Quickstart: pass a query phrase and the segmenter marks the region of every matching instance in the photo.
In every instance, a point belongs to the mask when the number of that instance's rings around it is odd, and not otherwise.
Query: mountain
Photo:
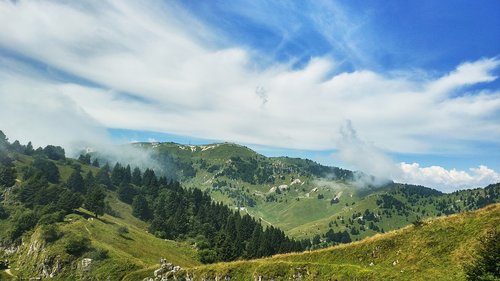
[[[310,239],[320,234],[323,247],[330,242],[340,242],[340,238],[332,240],[327,237],[334,238],[332,232],[337,234],[347,231],[351,240],[356,240],[402,227],[422,218],[445,215],[477,209],[500,200],[500,184],[446,194],[427,187],[395,183],[388,181],[381,185],[373,184],[383,181],[359,172],[355,172],[335,167],[328,167],[306,159],[283,157],[266,157],[244,146],[228,143],[221,143],[197,146],[172,143],[136,143],[132,146],[149,151],[159,166],[171,171],[176,171],[175,177],[186,187],[195,187],[207,191],[211,197],[243,213],[247,213],[269,225],[277,226],[293,237]]]
[[[388,260],[375,259],[381,257],[393,258],[393,251],[405,251],[401,258],[406,277],[430,271],[422,261],[414,268],[410,264],[418,259],[416,244],[429,253],[428,257],[447,264],[434,270],[442,275],[455,270],[462,279],[455,260],[449,261],[458,244],[449,244],[448,237],[473,248],[472,240],[481,236],[488,225],[497,225],[498,205],[477,212],[448,217],[451,213],[473,210],[499,201],[499,184],[447,194],[429,188],[388,182],[380,186],[371,185],[372,177],[343,169],[323,166],[309,160],[282,157],[268,158],[240,145],[218,144],[203,146],[188,146],[171,143],[139,143],[133,145],[152,158],[151,167],[131,167],[128,163],[109,162],[98,152],[84,153],[77,159],[67,158],[63,148],[51,145],[34,149],[30,143],[23,145],[16,141],[10,143],[0,130],[0,271],[0,279],[51,278],[55,280],[141,280],[162,279],[211,280],[230,275],[233,281],[260,278],[277,280],[290,278],[323,279],[334,271],[342,278],[355,276],[371,279],[395,279],[398,273],[384,268]],[[373,267],[366,268],[364,254],[371,253]],[[458,226],[447,229],[440,223],[447,221]],[[432,236],[420,229],[430,229],[441,234]],[[445,216],[436,220],[424,220],[423,216]],[[394,232],[388,231],[410,224],[416,225]],[[323,250],[316,249],[345,243],[349,244]],[[276,255],[267,260],[243,261]],[[453,235],[455,227],[462,228]],[[453,236],[444,236],[445,230]],[[350,249],[347,253],[337,249]],[[381,275],[375,269],[385,272]]]
[[[196,280],[332,280],[430,280],[466,280],[464,266],[470,263],[474,257],[479,238],[492,231],[500,232],[500,204],[495,204],[473,212],[467,212],[440,218],[424,220],[421,225],[411,225],[401,229],[378,235],[357,242],[314,251],[295,254],[278,255],[271,258],[203,266],[188,270],[189,274]],[[493,277],[487,280],[498,280]]]
[[[268,256],[273,254],[304,250],[301,242],[288,238],[279,228],[265,227],[248,215],[242,215],[215,201],[209,196],[196,188],[185,189],[177,182],[155,174],[150,168],[145,170],[115,163],[112,168],[107,164],[101,166],[98,160],[83,155],[76,160],[66,157],[63,147],[49,145],[44,148],[33,149],[32,144],[22,145],[17,141],[10,143],[0,130],[0,269],[6,269],[0,276],[4,278],[53,278],[61,280],[77,279],[100,280],[136,280],[149,273],[160,259],[170,261],[172,271],[202,263]]]

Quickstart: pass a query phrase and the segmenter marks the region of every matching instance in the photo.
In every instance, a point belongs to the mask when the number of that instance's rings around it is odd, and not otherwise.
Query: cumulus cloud
[[[483,187],[489,184],[500,182],[500,174],[484,165],[481,165],[476,168],[471,168],[467,171],[452,169],[448,170],[439,166],[422,167],[417,163],[410,164],[402,162],[399,166],[403,173],[401,173],[397,181],[433,187],[445,192],[451,192],[459,189],[477,187]]]
[[[434,188],[444,192],[451,192],[459,189],[479,187],[483,187],[489,184],[500,182],[500,174],[484,165],[481,165],[477,168],[471,168],[467,171],[452,169],[448,170],[440,166],[421,167],[418,163],[409,164],[404,162],[397,163],[383,151],[371,143],[366,142],[359,137],[350,120],[348,120],[340,127],[340,137],[337,144],[338,150],[333,156],[353,169],[364,173],[356,173],[355,182],[358,186],[376,185],[381,185],[388,182],[389,179],[397,182],[421,185]]]

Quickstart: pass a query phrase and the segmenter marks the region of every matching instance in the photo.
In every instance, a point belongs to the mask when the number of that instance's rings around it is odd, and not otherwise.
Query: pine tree
[[[46,177],[49,182],[54,183],[58,183],[59,181],[60,176],[59,171],[57,167],[53,162],[43,158],[37,157],[36,157],[33,163],[33,167],[37,169],[39,171]]]
[[[96,184],[96,180],[92,172],[93,171],[88,171],[86,175],[84,180],[85,190],[88,190]]]
[[[104,166],[100,168],[96,175],[96,179],[97,183],[101,184],[107,187],[107,188],[111,188],[112,186],[111,180],[109,176],[109,166],[110,165],[106,164]]]
[[[88,153],[84,155],[82,154],[81,153],[78,159],[81,162],[85,164],[90,165],[91,163],[91,158],[90,153],[89,155]]]
[[[33,155],[34,151],[34,149],[31,141],[30,140],[26,146],[24,153],[24,154],[29,155]]]
[[[79,208],[81,205],[83,201],[83,199],[81,195],[77,193],[72,192],[66,189],[61,193],[57,202],[57,206],[68,213],[75,209]]]
[[[72,173],[68,179],[67,184],[70,189],[77,192],[81,193],[85,193],[86,191],[84,180],[82,176],[81,175],[79,167],[78,169],[74,169]]]
[[[104,215],[105,205],[105,199],[106,195],[104,191],[101,187],[97,186],[93,186],[87,193],[85,197],[85,208],[90,211],[93,212],[96,218],[100,215]]]
[[[138,195],[133,198],[132,207],[133,210],[132,213],[134,216],[139,218],[143,220],[149,220],[151,217],[151,211],[150,211],[148,203],[144,196],[140,195]]]
[[[6,150],[8,148],[9,144],[8,139],[4,133],[0,129],[0,150]]]
[[[16,171],[14,166],[13,161],[5,152],[0,151],[0,186],[4,186],[9,187],[15,184],[16,176]]]
[[[111,173],[111,180],[113,184],[113,185],[118,186],[123,180],[123,169],[120,163],[117,162],[114,167]]]
[[[259,248],[261,244],[262,227],[261,225],[256,223],[250,239],[246,247],[245,253],[245,257],[250,259],[260,257],[261,255],[259,252]]]
[[[131,181],[133,184],[138,186],[142,184],[142,180],[141,171],[138,167],[135,167],[132,173]]]
[[[122,201],[126,203],[131,204],[135,195],[136,195],[136,191],[130,184],[123,182],[122,182],[118,188],[117,190],[118,198]]]
[[[130,165],[127,165],[126,168],[123,169],[122,174],[123,172],[122,178],[122,182],[127,184],[131,183],[131,170]]]

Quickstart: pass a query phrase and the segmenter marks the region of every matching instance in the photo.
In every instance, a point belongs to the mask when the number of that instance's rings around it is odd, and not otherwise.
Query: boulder
[[[93,260],[89,258],[85,258],[83,259],[82,259],[81,263],[81,267],[83,272],[87,272],[91,270],[92,260],[93,262]]]

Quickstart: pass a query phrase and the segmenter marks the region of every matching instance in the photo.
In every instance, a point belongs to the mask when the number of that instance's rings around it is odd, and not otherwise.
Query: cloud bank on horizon
[[[197,137],[284,148],[313,150],[338,149],[339,159],[366,172],[387,173],[373,161],[359,167],[363,159],[391,153],[410,155],[446,155],[477,154],[479,159],[500,150],[500,93],[497,80],[500,62],[496,52],[464,57],[454,63],[428,68],[433,56],[443,55],[436,51],[419,60],[422,50],[410,55],[373,26],[372,12],[354,13],[351,8],[322,2],[304,7],[293,4],[273,4],[251,1],[223,6],[192,5],[179,2],[116,2],[106,1],[84,2],[0,2],[0,105],[0,126],[12,139],[33,140],[39,144],[53,143],[66,145],[83,140],[93,141],[107,139],[105,128],[121,128],[162,132]],[[448,190],[476,186],[499,181],[499,174],[482,163],[467,171],[437,166],[422,167],[417,163],[400,163],[399,173],[392,178]],[[344,142],[349,133],[338,131],[350,119],[358,132],[349,144]],[[368,140],[380,153],[362,149],[356,139]],[[383,48],[397,55],[388,60]],[[400,65],[390,62],[398,59],[406,63]]]

